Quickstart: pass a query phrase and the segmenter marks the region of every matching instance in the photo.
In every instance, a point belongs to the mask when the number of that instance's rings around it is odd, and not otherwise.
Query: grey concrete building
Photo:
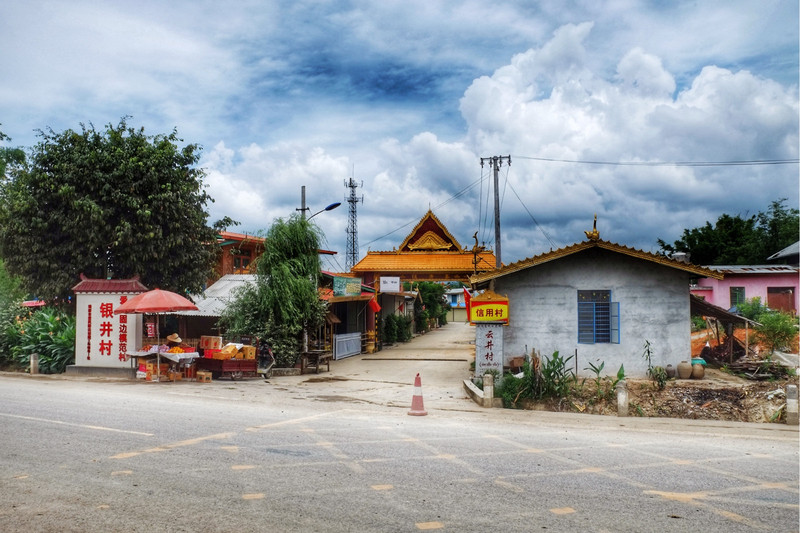
[[[509,323],[503,330],[504,359],[528,354],[533,350],[546,357],[558,350],[563,357],[573,356],[568,365],[580,376],[593,376],[589,362],[596,366],[604,362],[604,374],[615,374],[622,364],[627,376],[646,376],[647,366],[643,351],[646,340],[651,346],[651,365],[667,366],[691,358],[690,279],[698,277],[723,278],[721,273],[685,262],[601,240],[596,232],[588,232],[586,241],[507,265],[493,271],[472,276],[471,281],[476,289],[489,289],[509,299]]]

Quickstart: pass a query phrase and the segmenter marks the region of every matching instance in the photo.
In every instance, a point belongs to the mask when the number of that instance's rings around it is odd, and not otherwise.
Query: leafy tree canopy
[[[724,214],[719,217],[715,225],[708,222],[702,227],[684,230],[682,237],[671,245],[660,239],[657,240],[663,254],[670,255],[676,252],[690,253],[691,263],[702,265],[732,265],[763,264],[766,258],[797,241],[800,218],[798,209],[785,207],[786,198],[773,201],[768,210],[746,218]]]
[[[202,189],[203,170],[195,167],[199,157],[199,148],[192,143],[179,149],[176,130],[167,135],[147,136],[143,128],[136,130],[123,118],[116,127],[110,124],[103,130],[81,125],[81,131],[39,131],[40,142],[31,150],[28,164],[11,170],[9,178],[0,188],[0,252],[9,271],[19,276],[32,294],[50,301],[69,296],[81,273],[92,278],[127,278],[138,274],[145,285],[180,292],[199,292],[212,271],[215,251],[215,232],[206,225],[206,203],[213,200]]]
[[[321,272],[319,252],[322,235],[318,226],[299,215],[294,215],[287,220],[277,219],[268,231],[265,240],[265,251],[256,260],[256,285],[246,286],[236,294],[234,299],[227,307],[221,319],[222,324],[231,335],[255,335],[266,340],[271,344],[279,366],[293,366],[300,352],[303,330],[314,330],[323,323],[326,307],[319,297],[318,289]]]
[[[447,324],[447,311],[451,308],[445,295],[446,287],[444,284],[436,282],[419,282],[416,286],[422,300],[425,309],[423,310],[421,306],[415,306],[415,313],[424,315],[420,318],[438,318],[441,324]]]
[[[5,147],[0,146],[0,180],[5,177],[7,168],[24,164],[25,158],[25,152],[20,148]],[[11,139],[0,130],[0,142]]]

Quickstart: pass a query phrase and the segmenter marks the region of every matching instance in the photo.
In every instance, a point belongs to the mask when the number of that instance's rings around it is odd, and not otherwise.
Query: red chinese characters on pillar
[[[119,338],[118,336],[119,343],[119,355],[118,357],[120,361],[125,361],[128,359],[127,354],[127,314],[119,314]],[[120,298],[120,304],[124,304],[127,300],[127,296],[123,295]]]
[[[92,310],[92,306],[91,304],[87,306],[87,360],[91,360],[91,338]]]

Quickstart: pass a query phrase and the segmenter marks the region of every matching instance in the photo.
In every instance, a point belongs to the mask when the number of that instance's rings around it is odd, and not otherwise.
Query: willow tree
[[[199,292],[212,272],[215,256],[216,233],[207,226],[206,205],[211,199],[204,190],[202,180],[205,172],[196,167],[200,149],[192,143],[179,148],[177,133],[151,136],[131,127],[123,119],[115,126],[109,124],[103,131],[81,125],[81,131],[40,131],[40,139],[24,165],[9,168],[9,175],[0,188],[0,252],[9,271],[20,277],[30,294],[49,300],[66,299],[82,274],[94,278],[139,276],[145,285],[181,292]]]
[[[237,292],[220,319],[222,324],[230,335],[254,335],[265,340],[271,345],[276,357],[276,365],[283,367],[294,366],[302,348],[305,333],[321,326],[324,320],[326,307],[319,297],[318,289],[321,272],[319,253],[322,231],[312,222],[299,215],[293,215],[287,220],[277,219],[266,233],[264,253],[256,259],[256,279],[254,284],[245,286]]]

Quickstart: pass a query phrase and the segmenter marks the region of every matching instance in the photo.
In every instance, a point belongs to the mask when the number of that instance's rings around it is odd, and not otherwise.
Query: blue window
[[[620,343],[619,302],[611,302],[611,290],[578,290],[578,342],[584,344],[607,343]]]

